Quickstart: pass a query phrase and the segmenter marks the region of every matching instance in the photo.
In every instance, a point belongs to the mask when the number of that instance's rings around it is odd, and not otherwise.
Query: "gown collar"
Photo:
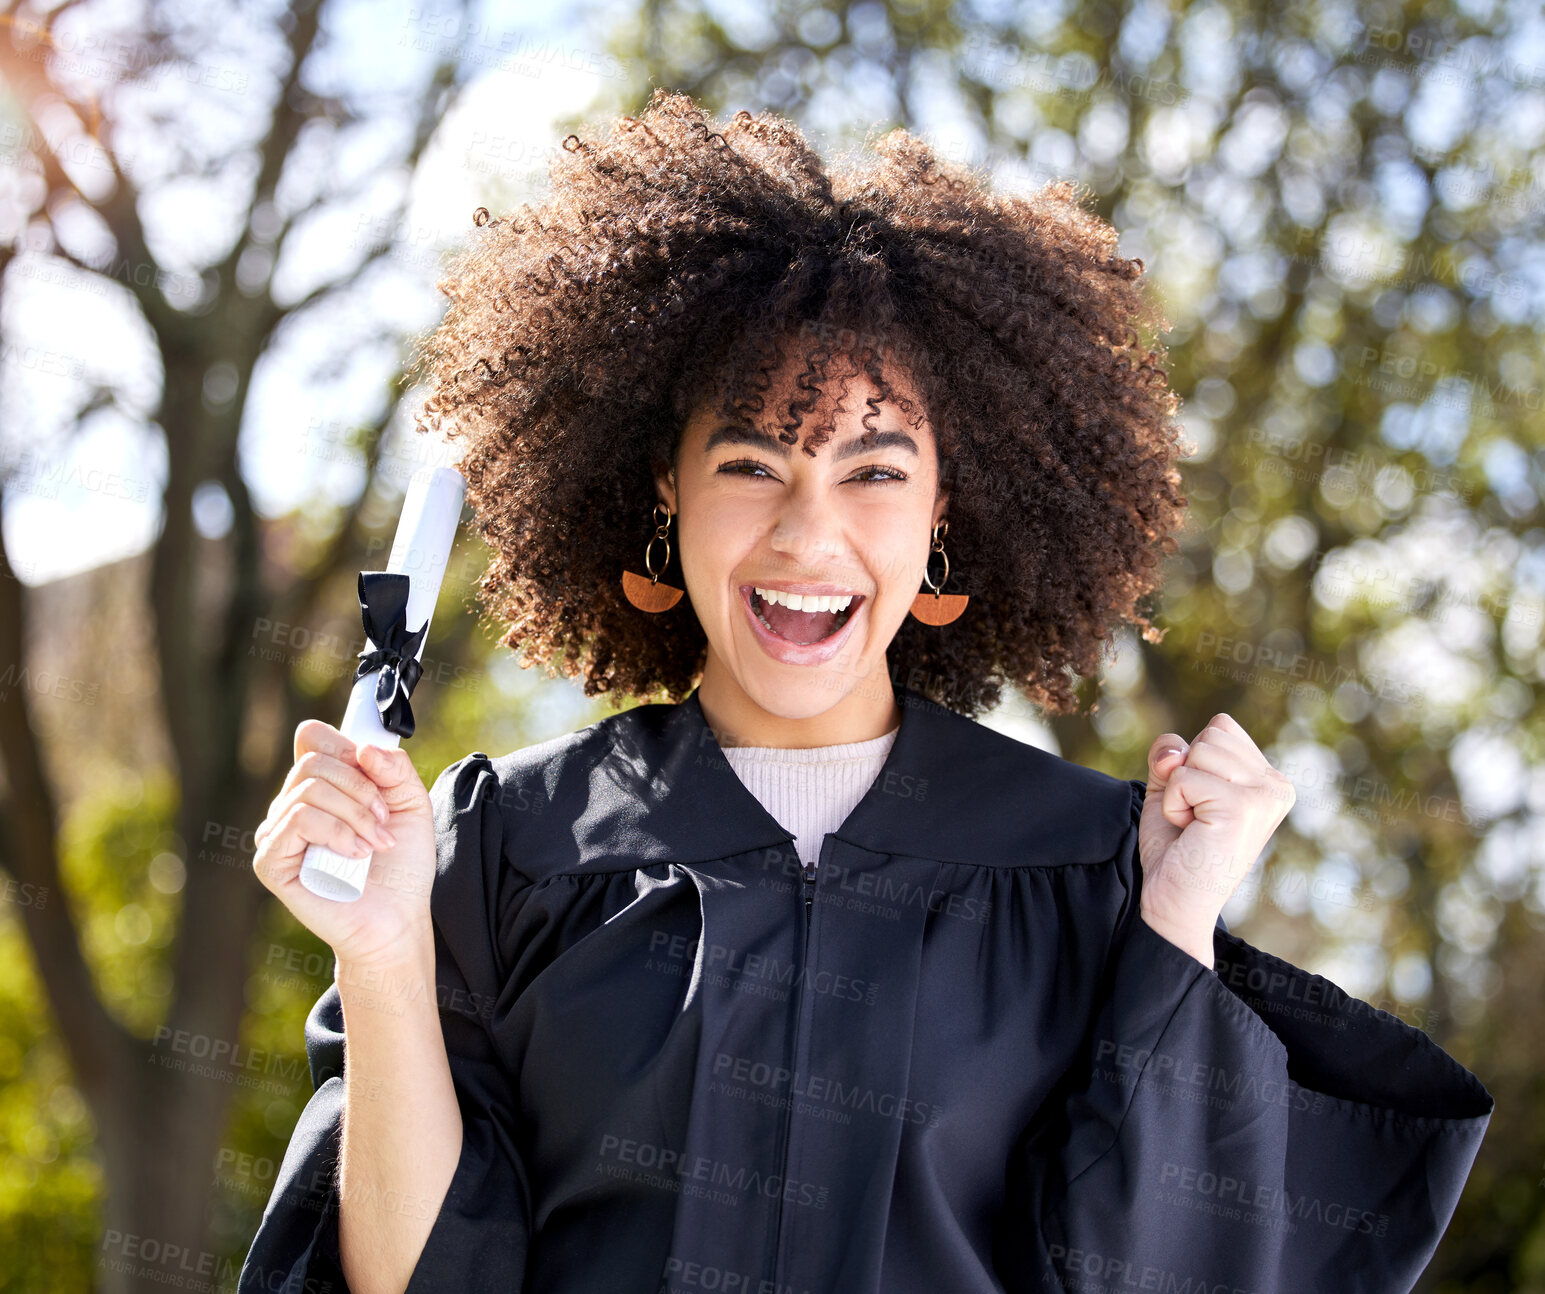
[[[901,717],[896,737],[874,780],[833,835],[868,850],[966,863],[1006,865],[1109,857],[1129,827],[1132,784],[1023,743],[944,706],[905,685],[892,682]],[[696,687],[682,702],[641,704],[603,721],[613,736],[603,797],[612,809],[625,800],[623,811],[596,813],[589,843],[611,856],[620,847],[628,856],[687,862],[712,860],[792,843],[795,835],[772,816],[735,772],[704,715]]]

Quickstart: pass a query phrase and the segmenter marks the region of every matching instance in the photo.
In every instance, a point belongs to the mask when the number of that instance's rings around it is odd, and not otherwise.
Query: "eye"
[[[906,474],[896,469],[876,464],[872,464],[860,469],[858,474],[848,479],[864,483],[872,483],[895,480],[904,481],[908,479]],[[872,472],[884,473],[884,475],[872,476],[862,474]]]
[[[753,459],[744,458],[724,462],[717,470],[720,474],[739,475],[753,479],[778,479],[763,463]],[[871,464],[859,469],[846,480],[858,483],[873,483],[889,481],[904,481],[908,479],[906,474],[896,469],[878,464]]]
[[[733,475],[753,476],[757,474],[767,479],[775,479],[771,473],[767,471],[764,465],[756,460],[743,458],[727,462],[718,467],[718,472]],[[743,471],[737,469],[753,469],[753,471]]]

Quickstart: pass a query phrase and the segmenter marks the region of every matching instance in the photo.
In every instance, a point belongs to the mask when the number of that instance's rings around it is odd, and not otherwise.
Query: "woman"
[[[1146,782],[1084,769],[972,721],[1008,680],[1053,711],[1074,706],[1071,674],[1093,675],[1112,630],[1140,614],[1181,517],[1173,395],[1137,328],[1159,322],[1107,227],[1057,185],[1030,201],[998,198],[901,131],[880,140],[876,162],[831,176],[790,124],[744,113],[716,132],[687,97],[662,92],[598,144],[570,138],[545,205],[490,224],[442,285],[453,303],[435,338],[430,412],[467,440],[468,495],[495,557],[483,583],[527,658],[646,703],[527,750],[459,759],[426,792],[405,753],[356,749],[325,723],[301,725],[295,767],[258,832],[257,875],[337,952],[336,978],[306,1022],[315,1093],[299,1121],[241,1277],[241,1290],[878,1292],[1408,1290],[1436,1248],[1490,1117],[1490,1094],[1422,1033],[1228,933],[1218,914],[1291,805],[1291,788],[1229,715],[1152,743]],[[377,851],[362,900],[334,905],[296,883],[311,840]]]

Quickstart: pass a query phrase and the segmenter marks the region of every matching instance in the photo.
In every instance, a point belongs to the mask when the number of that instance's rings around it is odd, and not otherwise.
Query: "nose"
[[[846,550],[841,538],[839,522],[819,496],[817,489],[797,486],[787,492],[779,509],[769,540],[772,549],[816,570],[830,569],[834,559],[840,562]]]

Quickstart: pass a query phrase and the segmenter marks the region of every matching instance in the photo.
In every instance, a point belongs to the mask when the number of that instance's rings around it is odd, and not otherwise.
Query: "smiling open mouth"
[[[748,594],[752,610],[762,625],[777,637],[799,645],[810,645],[829,638],[841,629],[863,600],[861,595],[805,596],[787,594],[769,589],[770,597],[764,597],[762,591],[752,586]],[[800,607],[792,606],[792,602],[801,602]]]

